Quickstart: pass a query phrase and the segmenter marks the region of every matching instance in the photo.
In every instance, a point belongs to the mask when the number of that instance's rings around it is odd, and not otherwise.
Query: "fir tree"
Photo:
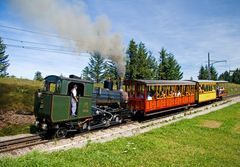
[[[150,79],[150,67],[149,69],[147,58],[148,60],[148,53],[146,49],[144,44],[141,41],[138,46],[137,57],[137,61],[135,65],[136,65],[136,79]]]
[[[208,74],[207,67],[206,65],[204,69],[204,66],[201,65],[201,67],[199,71],[198,79],[200,80],[204,80],[208,79]]]
[[[97,83],[101,82],[104,78],[104,59],[105,58],[101,57],[100,53],[96,52],[91,55],[89,65],[88,63],[89,69],[89,75],[92,80]]]
[[[158,68],[158,79],[163,80],[167,80],[167,74],[169,66],[168,62],[167,57],[168,56],[166,51],[163,47],[162,50],[159,52],[160,56],[159,60],[160,62]]]
[[[90,71],[88,66],[87,66],[83,69],[82,74],[82,78],[85,80],[91,80],[90,75]]]
[[[179,65],[175,59],[173,54],[169,53],[163,48],[162,49],[159,53],[160,55],[160,62],[158,67],[157,78],[163,80],[178,80],[182,79],[183,75],[183,73],[179,70],[181,70],[181,66]]]
[[[153,57],[151,52],[149,52],[149,55],[147,59],[148,63],[148,67],[150,71],[149,79],[157,79],[157,74],[158,64],[155,57]]]
[[[211,66],[210,68],[211,80],[217,80],[217,72],[214,66]]]
[[[125,78],[128,79],[136,79],[137,71],[137,53],[138,47],[134,40],[132,39],[129,44],[127,52],[128,57],[127,55],[126,71]]]
[[[229,72],[227,71],[225,71],[225,72],[219,75],[218,80],[223,80],[231,82],[231,77]]]
[[[157,65],[155,58],[150,54],[152,53],[148,51],[145,46],[144,43],[141,42],[138,44],[132,39],[129,44],[129,46],[127,50],[127,55],[126,72],[126,76],[125,74],[126,79],[151,79],[156,78],[156,73]]]
[[[201,80],[208,80],[208,68],[206,64],[204,68],[202,65],[199,71],[199,74],[198,79]],[[210,74],[211,80],[217,80],[217,74],[216,70],[214,66],[211,66],[210,69]]]
[[[109,78],[115,80],[117,79],[118,75],[117,67],[116,66],[114,62],[110,60],[105,60],[99,53],[96,53],[92,54],[89,60],[88,66],[85,67],[82,72],[82,78],[86,80],[90,80],[98,83],[103,81],[104,79]]]
[[[240,84],[240,69],[237,68],[234,72],[232,76],[232,82],[235,83]]]
[[[105,61],[104,68],[105,69],[104,74],[104,78],[109,78],[113,80],[116,80],[118,77],[118,73],[117,68],[114,62],[109,60],[107,61]]]
[[[41,81],[43,81],[43,79],[42,75],[40,71],[37,71],[34,76],[34,80]]]
[[[1,38],[0,39],[0,77],[4,77],[8,76],[7,69],[10,64],[9,65],[8,55],[5,55],[5,52],[6,46],[3,42]]]

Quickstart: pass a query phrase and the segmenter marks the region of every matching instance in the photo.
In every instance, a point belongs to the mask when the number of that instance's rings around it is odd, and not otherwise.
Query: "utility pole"
[[[227,62],[227,60],[219,60],[221,61],[210,60],[210,54],[208,51],[208,79],[211,80],[211,76],[210,67],[214,65],[212,64],[223,62]],[[209,62],[213,61],[212,62],[212,63]]]
[[[208,80],[211,80],[210,65],[210,55],[208,51]]]

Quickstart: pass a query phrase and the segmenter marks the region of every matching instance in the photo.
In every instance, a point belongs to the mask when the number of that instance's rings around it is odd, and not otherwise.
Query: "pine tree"
[[[159,60],[160,62],[158,68],[158,79],[163,80],[167,80],[168,76],[167,78],[167,74],[169,67],[169,66],[167,58],[168,56],[166,51],[163,47],[162,50],[159,52],[160,56]]]
[[[6,46],[3,42],[1,38],[0,39],[0,77],[4,77],[8,76],[7,69],[10,64],[9,65],[8,55],[5,55],[5,52]]]
[[[41,81],[43,81],[43,79],[42,75],[40,71],[37,71],[34,76],[34,80]]]
[[[182,79],[183,75],[183,73],[179,70],[181,70],[181,66],[179,65],[175,59],[173,54],[169,53],[163,48],[162,49],[159,53],[160,55],[160,62],[158,68],[157,78],[163,80],[178,80]]]
[[[225,71],[225,72],[219,75],[218,80],[223,80],[231,82],[231,77],[229,72],[227,71]]]
[[[104,68],[105,69],[104,74],[104,78],[109,78],[113,80],[116,80],[118,77],[118,73],[117,68],[114,62],[109,60],[107,61],[105,61]]]
[[[217,80],[217,72],[214,66],[211,66],[210,68],[211,80]]]
[[[151,52],[149,52],[149,55],[147,59],[148,63],[148,67],[150,71],[149,79],[157,79],[157,74],[158,64],[155,57],[153,57]]]
[[[82,74],[82,78],[85,80],[90,80],[91,81],[90,75],[90,71],[88,66],[87,66],[83,69]]]
[[[126,71],[125,78],[130,80],[132,79],[136,79],[137,71],[137,53],[138,47],[135,41],[132,39],[129,44],[127,52],[128,58],[127,56]]]
[[[206,64],[204,68],[203,66],[200,67],[198,79],[201,80],[208,80],[208,68]],[[214,66],[211,66],[210,69],[210,74],[211,80],[217,80],[217,72]]]
[[[96,52],[92,54],[90,58],[90,63],[87,65],[89,65],[90,77],[93,81],[97,83],[101,82],[104,78],[104,59],[105,58],[101,57],[100,53]]]
[[[136,65],[136,79],[150,79],[151,72],[149,67],[147,59],[148,59],[148,53],[146,49],[144,44],[141,41],[138,46],[137,55],[137,61],[135,65]]]
[[[240,69],[237,68],[234,72],[232,76],[232,82],[235,83],[240,84]]]
[[[168,61],[170,69],[169,70],[168,79],[171,80],[178,80],[182,79],[183,75],[183,72],[179,71],[181,70],[181,66],[179,65],[175,59],[173,54],[169,54]]]
[[[204,69],[204,66],[201,65],[201,67],[199,71],[198,79],[200,80],[204,80],[208,79],[208,74],[207,67],[206,65]]]

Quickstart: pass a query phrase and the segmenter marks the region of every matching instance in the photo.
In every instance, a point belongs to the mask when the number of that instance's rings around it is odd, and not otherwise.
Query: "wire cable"
[[[8,47],[12,47],[16,48],[27,49],[41,51],[56,53],[64,54],[79,55],[82,53],[87,53],[85,52],[69,51],[63,50],[54,49],[46,48],[37,47],[29,46],[20,45],[8,44],[4,44]],[[83,54],[85,55],[83,56],[89,56],[87,55]]]
[[[9,26],[1,25],[0,23],[0,28],[9,29],[19,31],[30,33],[35,34],[42,35],[46,36],[51,37],[62,39],[74,41],[76,41],[76,40],[66,37],[60,36],[56,34],[52,34],[48,32],[46,32],[34,31],[25,29],[19,28]]]
[[[1,38],[6,40],[18,42],[23,43],[25,43],[37,45],[49,46],[59,48],[71,49],[73,50],[76,48],[72,48],[63,46],[50,44],[44,43],[35,42],[22,40],[14,39],[5,37],[1,37]]]

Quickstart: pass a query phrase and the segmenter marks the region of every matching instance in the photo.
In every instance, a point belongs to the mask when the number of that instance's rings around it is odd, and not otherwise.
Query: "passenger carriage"
[[[161,80],[129,80],[125,82],[125,90],[128,94],[129,99],[128,102],[128,109],[135,113],[141,113],[147,116],[161,112],[165,112],[173,109],[186,107],[195,104],[195,90],[196,82],[186,81]]]
[[[217,84],[216,83],[218,82],[211,80],[194,80],[192,81],[196,83],[196,101],[197,103],[201,103],[214,100],[217,98],[217,94],[216,89]]]
[[[216,90],[217,98],[221,99],[225,96],[227,96],[227,92],[228,94],[227,89],[227,83],[229,82],[225,81],[216,81],[216,86],[217,86]]]

